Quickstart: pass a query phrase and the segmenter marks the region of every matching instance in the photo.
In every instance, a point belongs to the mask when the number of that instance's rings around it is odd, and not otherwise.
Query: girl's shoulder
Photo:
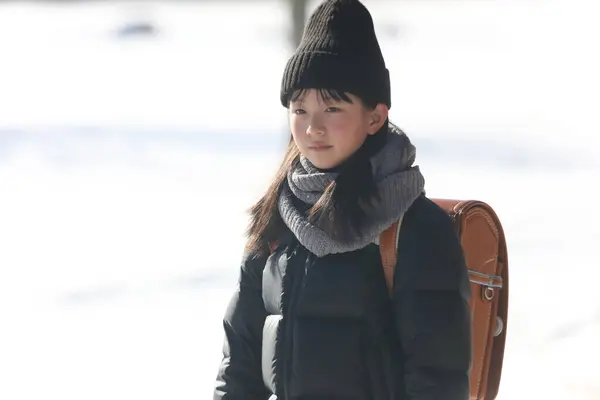
[[[403,225],[408,225],[419,232],[426,234],[446,235],[455,236],[455,231],[452,220],[445,210],[444,210],[429,198],[422,194],[412,204],[407,211],[403,219]]]
[[[451,218],[443,209],[422,194],[411,206],[403,218],[398,244],[398,258],[399,264],[409,279],[414,279],[413,284],[423,289],[451,289],[465,278],[466,269],[461,244]]]
[[[262,280],[262,276],[268,255],[261,255],[254,252],[247,248],[245,248],[241,259],[239,282],[238,282],[241,286],[260,287]]]

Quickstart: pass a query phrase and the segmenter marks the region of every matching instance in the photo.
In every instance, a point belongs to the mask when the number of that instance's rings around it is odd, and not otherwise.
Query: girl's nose
[[[306,134],[310,136],[322,136],[325,132],[324,126],[323,125],[319,120],[318,118],[313,118],[310,122],[310,123],[306,131]]]

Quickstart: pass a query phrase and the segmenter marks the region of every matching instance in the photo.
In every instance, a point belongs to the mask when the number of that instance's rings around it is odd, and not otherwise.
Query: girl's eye
[[[304,114],[305,114],[305,111],[302,109],[295,109],[294,111],[293,109],[293,114],[299,115]]]
[[[337,107],[329,107],[325,110],[328,112],[332,112],[333,113],[338,112],[341,110]]]

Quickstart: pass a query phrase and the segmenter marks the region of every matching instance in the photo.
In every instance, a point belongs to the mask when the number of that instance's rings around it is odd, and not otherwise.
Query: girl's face
[[[294,141],[301,153],[316,167],[320,169],[330,169],[339,166],[356,152],[361,146],[369,135],[375,134],[387,119],[388,111],[386,105],[380,104],[373,110],[367,109],[359,98],[346,92],[352,103],[340,100],[324,99],[316,89],[305,90],[300,98],[290,102],[290,127]]]

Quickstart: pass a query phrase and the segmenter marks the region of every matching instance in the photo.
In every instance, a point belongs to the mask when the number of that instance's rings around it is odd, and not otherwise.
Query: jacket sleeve
[[[472,344],[471,331],[471,314],[468,302],[471,296],[466,265],[459,240],[449,220],[444,220],[427,229],[416,228],[421,231],[411,237],[404,258],[400,260],[395,280],[394,299],[395,320],[397,330],[404,355],[403,385],[409,400],[469,400],[469,376],[471,365]],[[409,264],[411,268],[402,268],[403,263]],[[402,250],[398,256],[402,258]]]
[[[269,394],[263,382],[261,364],[262,342],[262,331],[266,313],[262,297],[262,275],[265,259],[254,258],[245,253],[242,263],[238,286],[229,303],[223,320],[224,332],[223,355],[218,372],[213,396],[213,400],[268,400]]]

